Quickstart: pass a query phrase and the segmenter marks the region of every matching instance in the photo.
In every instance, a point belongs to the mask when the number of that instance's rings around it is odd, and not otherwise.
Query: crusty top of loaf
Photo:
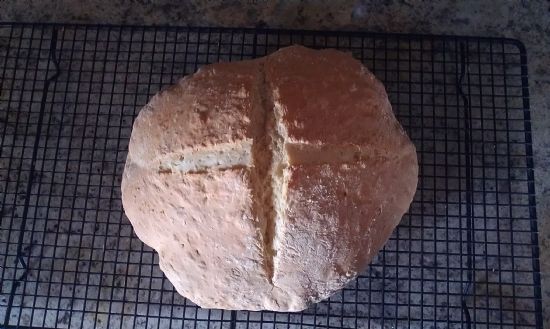
[[[140,112],[134,123],[129,150],[133,160],[149,165],[175,157],[183,152],[215,146],[253,138],[255,134],[261,133],[258,126],[250,123],[258,116],[263,116],[262,109],[254,106],[254,102],[258,102],[260,73],[258,60],[232,63],[220,63],[202,68],[190,77],[185,77],[174,85],[156,94]]]
[[[418,166],[414,147],[395,118],[382,84],[359,62],[347,54],[334,50],[314,50],[299,46],[291,46],[256,60],[209,65],[155,96],[140,113],[134,124],[122,185],[123,201],[126,213],[140,239],[159,252],[161,268],[180,293],[204,307],[257,310],[298,311],[334,293],[361,272],[384,244],[411,202],[417,185]]]
[[[352,58],[350,54],[331,49],[315,50],[302,47],[292,47],[276,52],[267,58],[266,79],[274,89],[276,102],[280,102],[285,110],[282,119],[287,129],[289,142],[304,142],[312,144],[322,144],[341,145],[350,144],[379,149],[383,149],[408,140],[398,122],[396,121],[383,86],[360,62]]]

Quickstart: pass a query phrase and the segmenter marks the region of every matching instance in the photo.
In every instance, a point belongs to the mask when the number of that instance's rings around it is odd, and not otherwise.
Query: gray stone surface
[[[287,1],[210,1],[178,3],[174,1],[60,1],[56,2],[34,1],[0,1],[0,21],[56,22],[113,23],[175,25],[226,26],[260,26],[308,29],[333,29],[446,34],[485,36],[501,36],[519,39],[526,45],[528,55],[535,162],[535,170],[541,253],[541,269],[543,280],[543,304],[546,327],[550,322],[550,218],[550,117],[547,113],[550,107],[550,26],[550,4],[546,1],[458,1],[442,1],[435,3],[414,0],[394,1],[314,1],[309,2]]]

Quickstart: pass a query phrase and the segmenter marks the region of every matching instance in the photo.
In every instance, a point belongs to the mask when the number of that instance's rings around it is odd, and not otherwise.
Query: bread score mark
[[[222,143],[211,147],[198,149],[173,156],[173,160],[165,161],[159,166],[158,173],[165,174],[176,172],[187,174],[199,173],[200,174],[211,171],[221,171],[231,169],[238,169],[255,167],[262,176],[269,173],[273,180],[282,177],[284,169],[296,165],[313,165],[353,163],[375,158],[388,159],[388,155],[375,150],[371,150],[355,145],[317,145],[305,143],[286,142],[281,129],[282,125],[275,125],[276,115],[269,115],[266,119],[266,135],[257,137],[256,141],[246,140],[235,143]]]
[[[218,170],[236,169],[250,167],[252,164],[252,140],[246,140],[234,143],[222,143],[185,152],[166,156],[169,160],[165,160],[159,165],[158,174],[167,174],[175,172],[182,173],[204,173],[209,171]]]
[[[263,250],[263,265],[268,282],[273,285],[274,266],[273,261],[276,251],[273,247],[273,241],[276,218],[273,199],[277,193],[273,185],[273,174],[274,162],[276,157],[275,146],[275,136],[273,132],[275,124],[275,119],[273,113],[272,97],[267,83],[265,79],[264,62],[260,64],[260,74],[258,112],[262,115],[254,116],[257,120],[251,123],[259,128],[258,136],[252,146],[252,155],[254,166],[251,179],[252,184],[253,206],[253,214],[259,224],[261,231],[261,235]]]
[[[279,248],[279,239],[282,235],[283,223],[285,223],[288,180],[288,157],[285,147],[287,136],[286,128],[282,123],[282,117],[283,113],[279,103],[274,100],[278,97],[277,90],[270,86],[266,81],[264,67],[262,67],[263,86],[262,90],[263,108],[267,115],[266,126],[265,130],[269,141],[269,152],[271,156],[266,178],[267,180],[265,192],[265,204],[269,206],[269,214],[265,219],[266,225],[264,233],[264,254],[268,279],[273,286],[277,286],[274,281],[275,269],[278,267],[277,262],[277,251]]]
[[[363,162],[370,160],[390,161],[398,157],[398,155],[390,155],[382,150],[352,144],[332,145],[297,143],[285,143],[285,148],[288,159],[288,166],[301,165],[315,165],[338,164],[349,164]]]

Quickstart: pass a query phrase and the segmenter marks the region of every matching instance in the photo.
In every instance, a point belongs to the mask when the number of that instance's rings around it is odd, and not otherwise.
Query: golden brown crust
[[[274,100],[280,103],[285,110],[282,119],[287,129],[289,141],[328,145],[358,145],[382,150],[388,146],[393,147],[404,134],[399,124],[395,119],[385,91],[381,83],[358,61],[353,59],[349,54],[330,49],[322,50],[314,50],[302,47],[288,47],[267,57],[266,76],[276,96]]]
[[[256,310],[299,311],[337,291],[363,270],[386,241],[408,207],[416,189],[418,168],[415,149],[394,116],[382,84],[357,61],[350,56],[334,50],[317,51],[294,45],[258,60],[210,65],[154,97],[142,111],[135,122],[122,184],[123,202],[126,212],[139,238],[159,252],[161,268],[180,293],[203,307]],[[215,152],[214,163],[209,152]]]
[[[155,96],[141,112],[135,122],[122,183],[122,194],[125,211],[140,239],[159,252],[161,268],[180,293],[199,305],[214,308],[241,309],[261,309],[269,305],[269,285],[264,270],[264,245],[262,232],[265,225],[254,216],[251,175],[251,167],[236,165],[218,170],[179,172],[177,164],[194,152],[205,153],[205,149],[212,148],[229,149],[241,142],[243,149],[264,132],[260,120],[264,114],[260,104],[260,75],[256,60],[233,64],[218,64],[205,67],[195,74]]]
[[[233,63],[220,63],[204,67],[192,76],[181,79],[178,83],[159,93],[142,109],[134,123],[129,149],[133,159],[143,164],[154,165],[171,158],[176,158],[183,152],[189,149],[204,148],[219,144],[231,143],[241,140],[254,138],[261,128],[250,123],[258,116],[263,116],[261,109],[254,104],[258,102],[260,74],[257,60]]]
[[[279,240],[282,248],[278,249],[275,275],[273,279],[274,284],[286,290],[294,290],[304,298],[315,302],[326,298],[339,289],[361,272],[383,246],[407,209],[416,188],[417,167],[410,164],[417,156],[410,151],[390,160],[378,158],[368,159],[354,163],[342,163],[296,165],[289,168],[288,209],[285,222],[281,224]]]

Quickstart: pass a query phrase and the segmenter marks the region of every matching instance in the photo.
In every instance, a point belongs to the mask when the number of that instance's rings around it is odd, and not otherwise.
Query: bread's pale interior
[[[202,172],[210,170],[220,170],[243,167],[250,167],[252,164],[252,140],[245,140],[240,142],[219,144],[207,147],[192,150],[176,155],[169,160],[161,164],[159,170],[186,173]]]

